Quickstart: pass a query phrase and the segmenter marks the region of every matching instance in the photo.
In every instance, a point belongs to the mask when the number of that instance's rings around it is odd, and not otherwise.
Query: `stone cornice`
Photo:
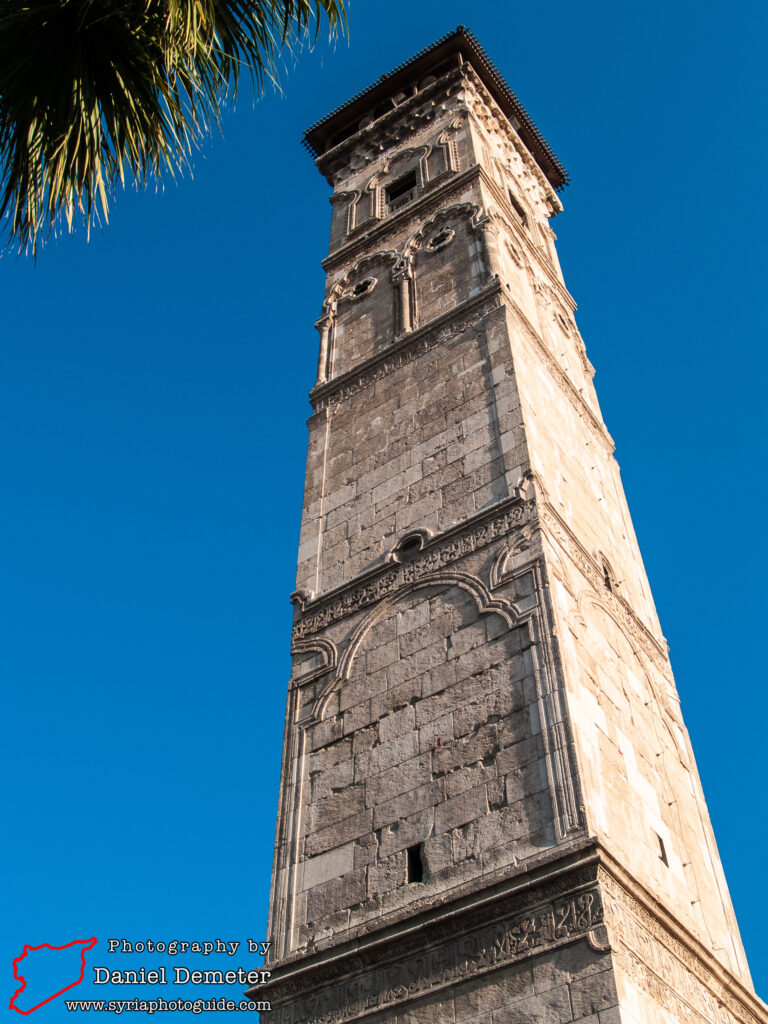
[[[426,324],[396,339],[392,345],[342,374],[313,388],[309,396],[314,412],[318,412],[355,394],[437,345],[461,333],[467,328],[500,307],[502,290],[499,280],[493,280],[478,293]]]
[[[458,74],[465,78],[468,71],[483,90],[502,121],[500,129],[514,130],[515,137],[550,188],[561,189],[568,181],[568,175],[532,120],[472,34],[465,27],[460,27],[377,81],[305,131],[305,144],[317,157],[316,163],[322,173],[328,173],[334,158],[345,154],[346,147],[372,129],[391,120],[391,114],[418,104],[419,99],[437,86]],[[359,127],[361,116],[375,117],[380,102],[394,99],[395,90],[400,90],[401,98],[394,109],[380,116],[367,127]],[[435,78],[431,86],[419,88],[408,100],[402,90],[420,81],[426,73]]]
[[[273,1010],[292,1004],[296,1007],[290,1024],[324,1024],[362,1019],[395,1003],[400,1005],[425,993],[448,988],[463,980],[570,943],[598,931],[604,918],[596,883],[598,864],[593,841],[582,838],[548,853],[531,866],[482,889],[422,910],[396,923],[378,925],[375,931],[321,951],[302,952],[273,965],[270,982],[250,989],[247,994],[256,1001],[271,996]],[[370,998],[359,1001],[360,992],[348,989],[350,979],[364,975],[370,980]],[[329,995],[324,1014],[317,1013],[315,996],[320,990]],[[465,941],[457,947],[457,935]]]
[[[295,599],[297,617],[293,629],[294,642],[320,631],[332,623],[350,615],[392,593],[401,587],[422,578],[505,535],[520,526],[537,519],[535,502],[513,497],[505,500],[465,521],[426,541],[419,555],[405,563],[390,563],[365,572],[332,591],[311,600]]]
[[[339,168],[349,166],[357,155],[363,153],[368,155],[367,163],[373,158],[373,154],[398,145],[402,140],[402,133],[404,125],[410,132],[415,128],[415,124],[425,118],[425,109],[432,117],[442,94],[447,102],[451,93],[451,87],[460,84],[463,76],[459,66],[447,70],[431,84],[375,119],[367,126],[358,130],[317,157],[315,163],[321,174],[331,183]]]
[[[708,1024],[768,1024],[768,1007],[619,864],[597,838],[582,836],[527,863],[525,869],[476,891],[460,895],[393,922],[381,922],[374,930],[319,950],[305,950],[270,964],[271,980],[248,990],[247,995],[256,1002],[267,997],[282,1024],[350,1024],[508,966],[584,940],[596,953],[610,957],[614,967],[621,966],[637,984],[680,1019]]]

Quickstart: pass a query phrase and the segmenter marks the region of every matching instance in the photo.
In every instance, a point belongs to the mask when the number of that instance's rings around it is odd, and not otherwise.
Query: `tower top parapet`
[[[314,157],[318,158],[364,129],[408,98],[439,74],[467,63],[472,67],[512,125],[549,182],[557,191],[569,183],[568,174],[528,114],[471,32],[463,26],[453,31],[379,79],[310,127],[304,134],[304,144]]]

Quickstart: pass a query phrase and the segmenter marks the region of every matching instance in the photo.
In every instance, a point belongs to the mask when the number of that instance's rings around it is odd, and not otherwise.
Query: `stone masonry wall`
[[[270,922],[275,962],[311,974],[323,957],[383,941],[394,964],[397,930],[431,914],[476,913],[474,946],[459,939],[449,956],[435,946],[429,964],[371,967],[361,983],[326,979],[316,995],[290,990],[280,1022],[334,1024],[351,1005],[373,1024],[594,1024],[701,1024],[659,986],[659,968],[642,933],[613,907],[604,931],[600,893],[576,883],[544,912],[579,849],[592,867],[602,855],[622,865],[638,900],[664,908],[667,931],[717,958],[705,984],[710,995],[720,963],[748,986],[749,975],[650,591],[584,347],[562,278],[548,221],[561,205],[534,159],[470,66],[463,65],[398,96],[386,117],[373,118],[318,162],[334,188],[331,244],[309,447],[295,601],[294,644]],[[528,894],[532,910],[485,935],[481,904],[527,884],[540,871],[540,892]],[[699,965],[680,955],[682,989]],[[430,973],[445,980],[439,994],[429,994]]]
[[[303,826],[304,852],[300,889],[305,896],[306,922],[299,937],[302,944],[374,919],[413,900],[421,900],[506,863],[518,861],[554,843],[553,821],[527,626],[512,628],[499,614],[480,614],[474,592],[456,585],[427,586],[396,600],[362,637],[343,687],[325,707],[323,719],[307,731],[309,789]],[[420,843],[426,879],[414,885],[407,882],[406,850]]]

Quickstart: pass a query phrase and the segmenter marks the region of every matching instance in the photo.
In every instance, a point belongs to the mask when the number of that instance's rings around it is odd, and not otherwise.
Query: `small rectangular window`
[[[418,844],[407,849],[407,874],[406,879],[407,883],[415,883],[422,882],[424,877],[424,867],[422,853],[422,845]]]
[[[417,186],[417,178],[416,169],[413,170],[402,176],[396,179],[387,186],[385,192],[387,205],[390,211],[397,209],[409,202],[416,196]]]

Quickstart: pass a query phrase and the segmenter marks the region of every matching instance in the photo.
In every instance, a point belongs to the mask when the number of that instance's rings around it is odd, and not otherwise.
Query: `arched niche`
[[[398,258],[393,251],[380,251],[362,258],[334,287],[331,297],[334,308],[333,339],[330,356],[330,376],[337,376],[369,358],[390,344],[394,335],[396,303],[393,293],[392,269]]]
[[[442,209],[424,224],[410,242],[407,251],[410,257],[416,323],[426,323],[469,298],[484,282],[487,272],[482,245],[479,241],[477,226],[478,207],[469,203],[462,203]]]
[[[477,577],[458,572],[438,574],[405,587],[370,610],[349,636],[337,672],[316,703],[312,720],[306,720],[306,802],[303,813],[304,877],[314,883],[306,889],[306,936],[318,935],[323,926],[323,906],[361,924],[422,895],[450,890],[473,860],[485,871],[522,859],[555,842],[544,738],[540,726],[530,624],[511,604],[494,597]],[[417,887],[408,883],[408,853],[417,843],[425,872]],[[339,875],[327,880],[319,869],[338,864]]]

